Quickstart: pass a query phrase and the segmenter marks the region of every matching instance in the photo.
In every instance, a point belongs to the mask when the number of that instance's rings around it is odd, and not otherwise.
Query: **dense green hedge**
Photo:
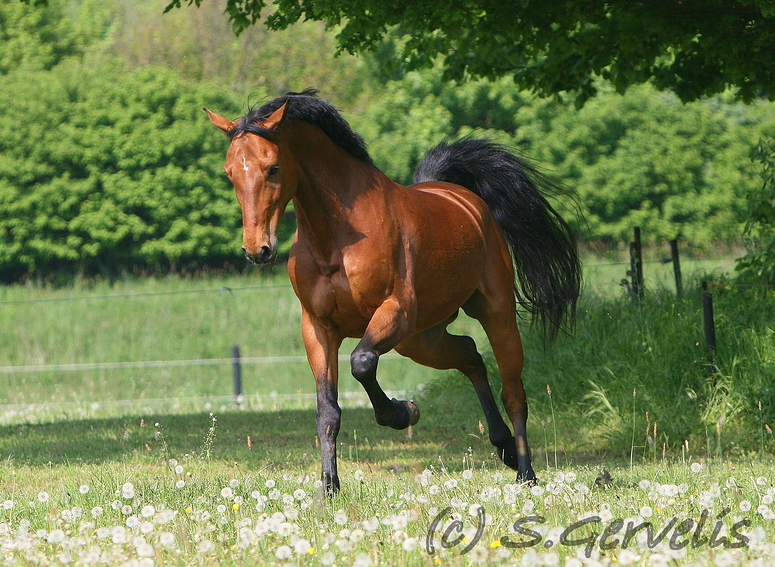
[[[29,274],[110,272],[131,269],[183,268],[188,264],[219,266],[240,258],[240,212],[222,168],[226,139],[212,128],[201,108],[208,104],[228,114],[239,114],[239,105],[218,89],[185,83],[172,72],[151,68],[121,74],[117,68],[108,73],[93,72],[80,65],[63,65],[50,72],[13,72],[3,77],[0,105],[0,213],[0,278],[7,281]]]

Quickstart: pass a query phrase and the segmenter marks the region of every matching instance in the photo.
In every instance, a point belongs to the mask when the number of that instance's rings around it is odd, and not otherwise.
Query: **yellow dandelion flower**
[[[501,542],[499,540],[495,540],[490,543],[490,547],[492,548],[496,548],[501,546]]]
[[[311,555],[315,553],[315,551],[316,551],[314,547],[310,547],[307,552],[307,553]]]
[[[239,503],[235,503],[232,505],[232,509],[235,510],[239,510],[240,506],[240,504]]]
[[[188,514],[189,513],[193,512],[193,508],[190,506],[189,506],[185,508],[185,510]]]
[[[437,564],[441,564],[441,559],[438,557],[437,556],[434,560],[435,563]]]

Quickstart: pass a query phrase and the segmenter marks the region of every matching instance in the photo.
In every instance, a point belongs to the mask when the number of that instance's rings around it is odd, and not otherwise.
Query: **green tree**
[[[579,228],[588,239],[598,240],[610,246],[629,239],[633,226],[640,225],[648,239],[669,239],[679,236],[701,247],[716,241],[738,240],[743,226],[738,217],[746,210],[746,193],[757,184],[757,170],[747,155],[760,134],[775,130],[771,103],[760,103],[748,106],[715,98],[683,104],[672,94],[658,92],[646,85],[629,90],[624,96],[613,93],[601,93],[578,111],[557,105],[539,104],[522,112],[525,121],[518,131],[519,141],[529,145],[532,154],[545,163],[578,194],[585,221]]]
[[[70,19],[64,16],[64,6],[62,2],[53,2],[45,7],[35,8],[14,0],[0,0],[0,76],[18,68],[30,70],[50,69],[68,56],[82,53],[82,45]]]
[[[775,51],[775,7],[770,0],[648,0],[592,3],[581,0],[523,0],[519,3],[476,0],[452,3],[442,0],[423,0],[412,2],[385,2],[381,0],[275,0],[273,12],[265,11],[265,0],[226,0],[225,7],[237,34],[262,19],[270,29],[283,29],[300,20],[322,21],[338,30],[337,41],[340,49],[350,52],[372,51],[394,27],[407,38],[391,59],[395,65],[428,66],[441,56],[449,77],[460,78],[468,74],[490,78],[512,74],[520,86],[544,94],[574,91],[582,102],[596,91],[595,76],[608,80],[622,93],[628,86],[652,80],[659,89],[672,89],[683,100],[691,100],[736,86],[742,99],[750,100],[764,93],[775,97],[775,59],[769,55]],[[201,0],[170,0],[167,10],[185,3],[200,6]]]
[[[748,197],[747,222],[745,228],[745,234],[750,239],[751,249],[747,255],[740,259],[736,268],[740,271],[744,278],[771,284],[775,283],[775,138],[764,138],[760,143],[755,153],[755,157],[762,165],[762,177],[763,183],[759,190],[749,192]]]
[[[49,72],[12,72],[5,77],[0,100],[0,208],[0,279],[10,280],[59,272],[110,273],[137,268],[182,268],[191,263],[214,266],[239,260],[240,216],[232,191],[221,171],[226,140],[214,135],[201,108],[204,103],[236,114],[239,105],[218,89],[188,84],[171,72],[152,67],[128,74],[122,67],[91,69],[75,64],[64,64]]]

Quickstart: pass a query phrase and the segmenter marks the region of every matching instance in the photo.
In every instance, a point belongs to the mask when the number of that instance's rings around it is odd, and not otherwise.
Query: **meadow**
[[[428,370],[390,356],[379,367],[385,389],[416,398],[423,416],[409,432],[378,428],[357,384],[342,365],[343,418],[339,450],[344,490],[330,502],[321,497],[311,381],[300,338],[298,305],[283,270],[255,270],[243,275],[83,282],[62,289],[39,284],[0,289],[0,391],[4,397],[0,417],[0,553],[5,564],[188,565],[192,564],[451,565],[489,564],[556,565],[773,564],[773,407],[769,386],[775,363],[772,296],[770,290],[737,286],[725,272],[732,262],[685,262],[685,292],[675,297],[670,264],[646,263],[648,293],[642,301],[627,299],[620,284],[628,266],[607,259],[589,260],[575,334],[546,346],[523,325],[528,358],[524,376],[531,408],[529,431],[539,483],[521,486],[493,454],[471,387],[462,376]],[[718,347],[711,367],[703,342],[699,281],[708,281],[716,303]],[[244,398],[236,405],[232,390],[231,346],[242,349]],[[497,375],[475,322],[461,317],[454,330],[472,334],[484,352],[497,390]]]

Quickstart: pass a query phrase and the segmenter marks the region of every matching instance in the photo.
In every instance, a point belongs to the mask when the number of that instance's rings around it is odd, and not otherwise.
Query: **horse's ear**
[[[276,129],[279,125],[283,119],[287,106],[287,102],[275,111],[263,122],[262,127],[269,129]]]
[[[227,134],[235,126],[236,122],[227,119],[213,112],[206,108],[202,109],[206,112],[212,124]]]

